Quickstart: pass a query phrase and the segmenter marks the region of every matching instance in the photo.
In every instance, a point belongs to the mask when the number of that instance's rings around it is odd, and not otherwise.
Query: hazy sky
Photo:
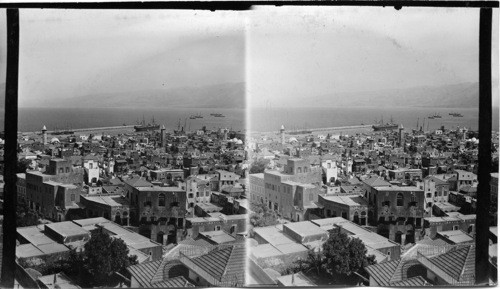
[[[112,10],[21,10],[20,71],[20,106],[35,106],[48,99],[94,94],[207,85],[246,81],[252,105],[278,105],[293,99],[333,93],[442,85],[478,81],[478,39],[479,9],[404,8],[398,11],[391,7],[257,7],[253,10],[240,12]],[[493,40],[493,85],[498,89],[498,10],[494,9]],[[5,67],[5,41],[1,41],[5,35],[5,25],[0,25],[0,66]],[[0,21],[5,24],[5,10],[1,10]],[[5,78],[4,69],[0,69],[0,84]],[[498,98],[494,97],[494,104],[498,105]]]
[[[284,7],[274,8],[267,7],[255,10],[247,39],[249,81],[248,88],[251,92],[253,106],[281,106],[296,98],[306,99],[311,96],[344,92],[369,91],[420,86],[435,86],[478,81],[478,49],[479,9],[404,8],[398,11],[391,7],[320,7]],[[498,15],[495,9],[494,38],[494,79],[498,80]]]
[[[57,98],[102,93],[108,93],[209,85],[245,81],[245,72],[244,67],[245,53],[244,19],[234,12],[187,11],[75,10],[43,10],[21,10],[20,17],[21,36],[20,43],[20,75],[19,84],[20,106],[32,106],[37,104],[40,99]]]

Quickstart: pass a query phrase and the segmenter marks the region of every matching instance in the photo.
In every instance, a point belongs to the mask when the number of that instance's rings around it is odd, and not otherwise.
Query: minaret
[[[43,144],[46,145],[47,143],[47,130],[45,124],[42,129],[43,140]]]
[[[280,129],[281,144],[284,145],[285,143],[285,128],[283,124]]]
[[[160,131],[160,137],[161,147],[164,148],[165,146],[165,127],[163,124]]]
[[[399,129],[399,146],[402,147],[403,147],[404,143],[403,145],[404,139],[404,128],[402,124],[400,124]]]

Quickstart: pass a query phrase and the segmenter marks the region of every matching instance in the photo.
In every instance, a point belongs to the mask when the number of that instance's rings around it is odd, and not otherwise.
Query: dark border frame
[[[404,7],[447,7],[480,8],[479,49],[479,125],[478,191],[477,202],[478,208],[476,222],[476,285],[483,286],[489,286],[489,242],[488,238],[489,230],[489,210],[480,208],[490,208],[490,171],[492,167],[491,151],[492,108],[491,49],[492,27],[492,8],[499,8],[498,1],[341,1],[308,2],[302,1],[256,1],[242,2],[230,1],[226,2],[172,1],[162,1],[160,2],[103,2],[75,3],[0,3],[0,8],[7,8],[7,64],[5,102],[5,170],[4,174],[5,184],[4,209],[2,271],[0,286],[4,288],[10,288],[14,287],[15,268],[16,228],[16,205],[17,201],[16,178],[18,110],[18,75],[19,53],[19,8],[87,9],[168,9],[227,10],[249,10],[254,5],[277,6],[391,6],[398,10]]]

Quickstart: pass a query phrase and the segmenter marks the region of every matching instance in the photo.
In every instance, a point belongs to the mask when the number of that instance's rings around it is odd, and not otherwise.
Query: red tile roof
[[[164,278],[160,281],[152,281],[153,277],[160,267],[167,265],[161,260],[153,262],[149,262],[131,266],[126,268],[137,281],[141,287],[146,288],[159,288],[182,287],[195,287],[192,283],[187,280],[184,276],[180,276],[172,278]]]
[[[475,270],[475,245],[471,245],[463,247],[457,247],[445,253],[429,259],[431,263],[439,268],[456,280],[459,281],[463,281],[464,278],[467,278],[474,274]]]

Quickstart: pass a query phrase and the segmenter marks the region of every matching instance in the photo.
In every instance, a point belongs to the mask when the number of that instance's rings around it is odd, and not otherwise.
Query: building
[[[162,245],[139,235],[112,222],[103,218],[92,218],[88,219],[70,221],[27,227],[17,228],[18,241],[21,243],[16,248],[16,258],[23,259],[28,265],[37,266],[47,262],[69,257],[69,252],[73,249],[83,248],[84,244],[90,240],[92,231],[101,228],[108,234],[113,237],[123,239],[129,250],[129,256],[136,255],[139,263],[158,260],[162,257]]]
[[[88,184],[96,184],[99,179],[100,174],[100,170],[98,161],[97,157],[90,155],[83,157],[83,165],[85,172],[85,183]]]
[[[318,196],[321,191],[319,188],[322,183],[321,168],[312,168],[307,160],[295,158],[289,158],[283,172],[273,171],[268,171],[264,172],[264,189],[265,193],[264,200],[266,205],[270,208],[278,212],[278,214],[287,219],[298,221],[307,219],[311,209],[317,209]]]
[[[369,223],[373,225],[379,225],[379,234],[385,236],[402,244],[415,242],[415,236],[419,236],[423,223],[423,218],[431,215],[424,209],[425,201],[424,191],[416,187],[410,186],[388,186],[374,188],[368,195],[369,210],[368,215]]]
[[[330,196],[326,195],[324,196],[320,195],[318,198],[318,202],[323,208],[323,217],[327,218],[334,217],[341,217],[348,220],[360,225],[364,226],[368,224],[367,220],[368,206],[368,202],[363,197],[358,195],[338,196]]]
[[[336,161],[332,160],[325,160],[321,162],[321,166],[323,170],[323,175],[325,176],[326,184],[333,183],[337,180],[338,176],[338,169]]]
[[[83,180],[83,170],[80,168],[73,168],[70,160],[56,159],[51,159],[45,173],[37,171],[26,171],[26,197],[29,207],[40,213],[45,218],[57,221],[64,221],[69,215],[71,210],[79,210],[78,202],[80,197]]]
[[[129,217],[130,219],[130,205],[128,200],[123,195],[119,194],[102,194],[98,195],[81,195],[80,200],[81,205],[85,208],[85,214],[87,218],[100,217],[113,221],[118,224],[124,226],[129,226],[130,224]]]
[[[250,174],[249,177],[249,194],[251,202],[256,203],[264,204],[265,196],[264,175],[264,173],[259,173],[255,174]]]
[[[143,235],[162,244],[177,243],[177,231],[181,230],[185,227],[186,205],[187,199],[185,190],[177,187],[162,187],[158,186],[146,187],[141,186],[139,187],[134,187],[130,196],[130,224],[139,226],[139,232]]]

